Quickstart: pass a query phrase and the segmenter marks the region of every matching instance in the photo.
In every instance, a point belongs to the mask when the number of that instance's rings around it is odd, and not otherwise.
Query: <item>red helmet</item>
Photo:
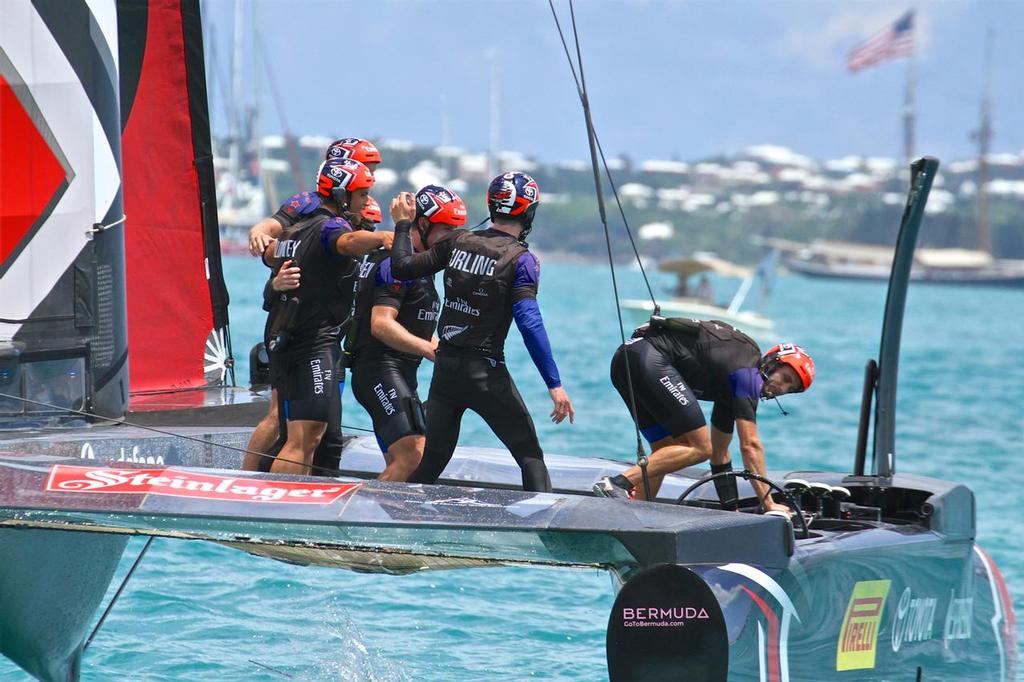
[[[322,163],[318,171],[318,184],[317,191],[322,197],[330,198],[335,191],[341,190],[349,192],[372,187],[374,183],[374,176],[364,164],[351,159],[330,159]]]
[[[467,211],[464,201],[454,192],[443,187],[435,185],[427,185],[417,192],[415,199],[416,207],[416,217],[426,217],[430,223],[459,227],[466,224],[467,216]]]
[[[377,201],[372,196],[368,198],[367,203],[362,212],[362,216],[374,223],[381,223],[383,220],[382,212]]]
[[[357,138],[345,138],[334,141],[328,148],[325,155],[325,160],[336,159],[352,159],[364,164],[381,163],[381,156],[378,149],[368,140]]]
[[[763,374],[768,375],[780,362],[789,366],[796,372],[802,386],[802,391],[807,390],[811,385],[815,376],[815,365],[811,357],[800,347],[792,343],[783,343],[773,347],[766,352],[761,360],[760,367]]]

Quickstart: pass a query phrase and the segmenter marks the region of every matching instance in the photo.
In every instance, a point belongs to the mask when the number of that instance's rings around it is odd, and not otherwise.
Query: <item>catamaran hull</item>
[[[78,679],[83,645],[96,611],[110,583],[127,542],[127,536],[67,531],[8,528],[0,530],[0,619],[0,649],[4,655],[38,679],[50,682],[64,682]]]
[[[301,507],[238,499],[240,486],[269,485],[280,495],[280,477],[209,468],[166,467],[157,448],[171,438],[121,440],[118,450],[144,462],[55,459],[42,454],[0,455],[0,525],[0,549],[19,560],[0,570],[0,595],[14,595],[14,608],[0,612],[0,651],[43,680],[74,680],[82,639],[112,575],[128,533],[209,540],[291,563],[328,565],[383,573],[508,564],[600,567],[616,573],[627,588],[651,566],[680,566],[708,587],[702,598],[640,604],[645,611],[612,609],[625,631],[688,639],[705,624],[697,605],[721,614],[720,644],[727,653],[726,677],[706,677],[707,660],[660,664],[660,674],[639,663],[624,670],[649,672],[644,679],[815,680],[913,679],[919,667],[926,680],[1012,680],[1016,647],[1013,613],[1007,590],[992,560],[973,543],[973,498],[964,487],[916,477],[895,477],[890,487],[919,492],[933,510],[926,523],[898,524],[835,520],[812,523],[812,537],[793,539],[791,527],[781,519],[672,505],[599,499],[583,495],[596,476],[615,469],[609,461],[552,456],[555,487],[576,492],[537,494],[521,492],[488,457],[509,455],[477,448],[472,457],[457,456],[452,483],[463,477],[462,486],[416,486],[375,482],[345,482],[336,503]],[[177,459],[194,461],[215,452],[212,433],[200,442],[178,443]],[[370,456],[368,439],[355,439],[347,446],[342,464]],[[50,440],[40,448],[104,451],[102,438],[88,447]],[[339,486],[338,479],[285,477],[290,484]],[[848,484],[858,498],[857,480],[820,474],[823,484]],[[201,488],[232,497],[223,501],[191,493]],[[634,643],[622,648],[633,661],[644,654]],[[31,440],[5,443],[6,450],[30,449]],[[681,476],[664,484],[677,490],[689,479]],[[610,672],[617,645],[609,639]],[[106,495],[83,491],[83,481]],[[141,468],[148,478],[132,482]]]

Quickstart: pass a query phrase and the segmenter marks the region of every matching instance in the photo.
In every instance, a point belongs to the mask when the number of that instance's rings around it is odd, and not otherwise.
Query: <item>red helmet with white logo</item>
[[[351,159],[366,164],[381,164],[381,156],[378,149],[370,141],[359,138],[342,138],[332,143],[328,148],[325,155],[325,160],[336,159]]]
[[[802,385],[801,391],[807,390],[811,385],[815,376],[815,365],[811,357],[800,347],[792,343],[783,343],[773,347],[765,353],[760,363],[760,370],[766,376],[776,367],[780,364],[786,364],[795,371]]]
[[[372,196],[368,198],[367,203],[362,212],[362,216],[374,223],[381,223],[383,220],[382,212],[377,201]]]
[[[454,192],[444,187],[436,185],[427,185],[417,192],[415,198],[417,218],[424,217],[430,222],[455,227],[460,227],[466,225],[467,211],[464,201]]]
[[[332,159],[323,162],[318,170],[317,181],[317,192],[321,197],[334,199],[341,208],[348,208],[350,192],[372,187],[374,183],[374,176],[364,164],[351,159]]]

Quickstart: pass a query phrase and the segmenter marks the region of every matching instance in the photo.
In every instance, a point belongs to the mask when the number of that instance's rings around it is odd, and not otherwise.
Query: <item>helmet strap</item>
[[[416,217],[416,227],[422,244],[422,248],[426,250],[430,248],[428,241],[429,236],[432,232],[434,228],[434,224],[428,221],[428,227],[424,230],[420,223],[420,219],[422,216]]]
[[[350,201],[350,194],[347,190],[340,188],[335,188],[331,190],[331,197],[335,203],[339,213],[348,210]]]

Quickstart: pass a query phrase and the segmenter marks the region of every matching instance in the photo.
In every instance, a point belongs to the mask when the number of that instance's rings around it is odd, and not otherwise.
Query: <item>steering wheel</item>
[[[765,477],[746,470],[741,471],[729,471],[707,475],[694,483],[681,493],[675,503],[682,506],[689,503],[685,500],[692,492],[706,484],[718,479],[731,476],[740,477],[746,480],[756,480],[764,483],[782,495],[790,507],[798,510],[797,515],[800,519],[803,539],[810,537],[810,532],[806,520],[799,511],[799,507],[789,492],[771,480]]]

